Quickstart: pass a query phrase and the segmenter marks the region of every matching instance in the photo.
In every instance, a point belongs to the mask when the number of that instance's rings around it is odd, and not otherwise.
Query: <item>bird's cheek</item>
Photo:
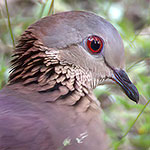
[[[122,50],[116,48],[110,47],[114,44],[110,43],[107,43],[104,50],[103,55],[104,58],[108,65],[114,68],[119,68],[124,69],[125,67],[125,59],[124,52],[124,48],[120,49]]]

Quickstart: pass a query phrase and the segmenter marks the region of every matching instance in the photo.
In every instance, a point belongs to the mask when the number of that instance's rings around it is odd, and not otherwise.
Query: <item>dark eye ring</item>
[[[91,35],[93,36],[89,36],[87,39],[87,46],[89,50],[93,53],[100,53],[102,51],[104,44],[104,43],[103,39],[95,35]]]

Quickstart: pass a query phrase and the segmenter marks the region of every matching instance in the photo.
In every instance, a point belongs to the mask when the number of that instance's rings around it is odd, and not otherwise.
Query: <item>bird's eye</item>
[[[93,53],[100,53],[103,48],[104,43],[102,38],[99,37],[95,35],[91,35],[93,36],[89,36],[87,40],[87,46],[89,50]]]

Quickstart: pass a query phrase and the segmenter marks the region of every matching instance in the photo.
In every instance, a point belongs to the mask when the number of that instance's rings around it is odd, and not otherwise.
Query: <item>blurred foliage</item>
[[[9,71],[8,66],[6,63],[4,56],[3,56],[1,57],[0,58],[0,63],[1,61],[0,68],[0,88],[1,88],[7,83],[8,77],[8,69]]]
[[[150,150],[150,106],[148,105],[140,117],[130,131],[126,137],[122,139],[124,135],[132,125],[139,113],[150,98],[150,0],[89,0],[55,0],[53,6],[51,0],[28,0],[24,1],[18,0],[7,0],[10,17],[11,25],[15,41],[17,41],[19,37],[28,26],[40,18],[50,14],[62,11],[75,10],[85,10],[94,12],[103,17],[112,23],[117,29],[121,35],[124,41],[125,50],[126,58],[126,69],[131,79],[138,89],[140,93],[140,104],[137,105],[129,100],[121,91],[118,86],[101,86],[95,89],[96,96],[100,99],[102,107],[104,111],[103,116],[105,121],[107,133],[108,133],[112,141],[111,149],[115,149],[142,150]],[[8,78],[9,72],[8,66],[11,54],[13,50],[13,46],[12,41],[7,22],[7,15],[5,5],[5,1],[3,0],[0,3],[0,89],[6,84]]]

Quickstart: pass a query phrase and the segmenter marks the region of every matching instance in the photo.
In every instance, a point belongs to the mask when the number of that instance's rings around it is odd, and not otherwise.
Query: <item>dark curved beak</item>
[[[124,70],[120,69],[121,70],[113,70],[114,74],[113,80],[118,84],[120,85],[123,90],[129,98],[137,103],[138,103],[139,99],[139,93],[136,87],[135,86],[130,80],[128,76]]]

